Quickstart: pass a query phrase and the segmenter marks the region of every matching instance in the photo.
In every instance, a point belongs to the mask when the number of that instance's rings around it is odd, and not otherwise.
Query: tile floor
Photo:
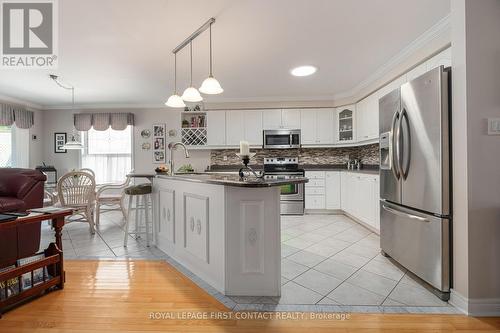
[[[262,298],[259,302],[274,302],[278,304],[307,304],[360,306],[445,307],[449,306],[410,277],[406,270],[397,266],[380,254],[380,237],[344,215],[307,215],[298,217],[292,216],[282,216],[282,298]]]
[[[221,294],[155,247],[146,247],[144,239],[136,240],[130,236],[128,248],[123,248],[124,220],[119,212],[110,212],[103,215],[100,226],[95,235],[90,235],[87,223],[76,222],[67,224],[63,232],[63,245],[66,259],[132,259],[165,260],[174,266],[228,307],[237,310],[290,311],[334,311],[456,313],[455,309],[435,296],[410,277],[404,269],[400,268],[384,257],[380,255],[378,236],[344,215],[323,215],[283,216],[281,232],[282,244],[282,297],[227,297]],[[48,243],[53,240],[53,233],[48,225],[44,224],[42,230],[42,239],[41,248],[45,248]]]
[[[158,259],[164,259],[168,256],[154,246],[146,247],[145,240],[141,238],[137,240],[130,236],[127,248],[123,248],[124,236],[124,227],[125,223],[121,213],[112,211],[102,215],[100,227],[99,225],[94,236],[90,234],[88,223],[78,222],[67,223],[64,227],[62,237],[63,241],[64,259],[149,259],[153,260]],[[54,233],[46,222],[42,224],[42,237],[40,249],[46,248],[48,244],[54,240]]]

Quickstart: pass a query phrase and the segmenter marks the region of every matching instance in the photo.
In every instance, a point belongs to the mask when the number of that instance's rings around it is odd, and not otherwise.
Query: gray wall
[[[493,314],[500,315],[500,257],[500,136],[487,136],[487,117],[500,117],[500,0],[453,0],[452,4],[453,92],[453,138],[454,238],[454,292],[459,294],[452,301],[462,307],[471,314]]]

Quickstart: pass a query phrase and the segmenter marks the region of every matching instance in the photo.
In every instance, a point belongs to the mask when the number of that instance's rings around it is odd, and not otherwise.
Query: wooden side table
[[[65,209],[53,213],[35,214],[31,214],[25,217],[21,217],[13,221],[0,223],[0,231],[15,228],[21,225],[36,223],[47,220],[51,220],[55,233],[55,242],[50,243],[46,250],[35,255],[43,254],[44,258],[21,266],[17,266],[7,270],[0,272],[0,282],[12,281],[12,279],[16,279],[19,284],[19,292],[7,298],[7,288],[4,289],[6,299],[0,300],[0,317],[5,310],[27,299],[40,295],[44,292],[53,287],[60,289],[64,289],[65,276],[63,260],[62,231],[65,221],[65,217],[72,214],[72,209]],[[35,285],[33,283],[33,271],[40,269],[45,270],[45,267],[50,277],[43,275],[43,281]],[[27,273],[31,273],[31,288],[23,290],[22,281],[22,276]],[[15,258],[18,260],[24,258]]]

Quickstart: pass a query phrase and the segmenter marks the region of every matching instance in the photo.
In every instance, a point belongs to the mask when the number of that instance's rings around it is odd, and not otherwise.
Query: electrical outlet
[[[228,158],[225,154],[223,157],[223,161],[227,161],[228,159]]]

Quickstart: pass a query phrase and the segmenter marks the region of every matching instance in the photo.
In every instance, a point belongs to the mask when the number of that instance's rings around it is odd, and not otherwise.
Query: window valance
[[[34,123],[34,113],[25,109],[21,107],[8,104],[4,104],[0,103],[0,125],[7,126],[12,126],[15,122],[16,128],[28,129],[32,127]]]
[[[130,113],[96,113],[92,114],[86,113],[80,114],[74,114],[74,125],[77,131],[88,131],[92,126],[95,130],[102,131],[106,130],[110,127],[114,130],[124,130],[129,125],[134,125],[134,114]]]

